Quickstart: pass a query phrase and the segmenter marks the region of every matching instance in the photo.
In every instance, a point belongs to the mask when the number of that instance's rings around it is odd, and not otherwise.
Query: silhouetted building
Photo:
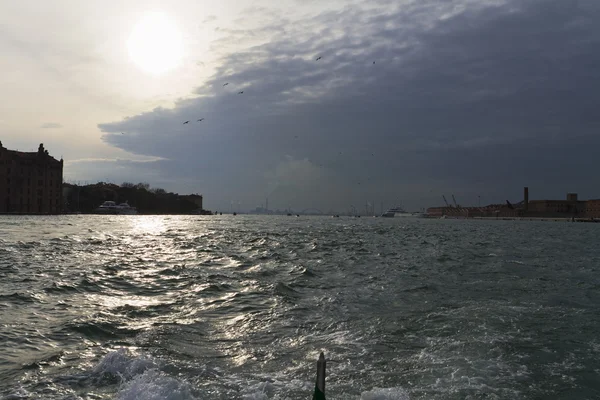
[[[37,152],[22,152],[5,149],[0,141],[0,213],[58,214],[62,212],[62,193],[63,159],[59,161],[49,155],[41,143]]]
[[[202,210],[203,208],[203,196],[198,194],[193,194],[189,195],[186,195],[182,196],[182,198],[189,201],[193,203],[197,206],[197,209]]]
[[[565,200],[529,200],[529,194],[528,187],[524,187],[523,194],[524,198],[521,202],[513,204],[508,201],[504,204],[493,204],[482,207],[432,207],[427,210],[428,216],[435,217],[443,216],[461,218],[493,217],[500,218],[600,218],[600,200],[591,200],[583,201],[578,199],[577,193],[568,193]]]

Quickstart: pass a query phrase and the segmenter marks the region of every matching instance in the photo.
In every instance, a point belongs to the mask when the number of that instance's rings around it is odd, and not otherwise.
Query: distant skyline
[[[376,208],[401,204],[410,209],[443,204],[442,195],[466,205],[482,204],[522,200],[522,186],[530,186],[530,198],[564,198],[567,192],[578,192],[581,198],[600,198],[595,152],[600,146],[598,105],[600,101],[600,2],[590,0],[336,1],[329,2],[245,0],[203,4],[189,0],[149,1],[0,0],[0,83],[0,141],[8,148],[34,152],[41,141],[52,156],[65,159],[65,181],[148,182],[151,186],[181,193],[203,193],[207,209],[228,210],[232,201],[245,210],[261,206],[269,196],[270,208],[310,208],[344,210],[374,200]]]

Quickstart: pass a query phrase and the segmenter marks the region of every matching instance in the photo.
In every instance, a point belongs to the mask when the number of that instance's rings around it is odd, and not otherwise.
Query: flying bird
[[[202,119],[199,119],[196,121],[200,122],[204,120],[204,118],[200,118]]]
[[[375,64],[375,61],[373,61],[373,64]]]
[[[323,58],[320,56],[317,58],[316,57],[316,61],[318,61]]]
[[[126,133],[122,132],[120,133],[123,135]]]
[[[189,121],[186,121],[182,124],[187,124],[191,121],[187,120]]]
[[[238,94],[243,94],[244,92],[245,91],[242,91],[238,92]]]
[[[228,83],[224,83],[223,86],[226,86],[230,83],[226,82]]]

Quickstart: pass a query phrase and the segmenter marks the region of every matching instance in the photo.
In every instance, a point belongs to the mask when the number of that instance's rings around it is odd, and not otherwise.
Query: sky
[[[346,210],[352,205],[362,210],[367,202],[383,208],[401,205],[409,209],[441,205],[454,194],[459,204],[472,205],[522,200],[522,186],[530,186],[530,199],[564,198],[567,192],[578,192],[581,198],[600,198],[596,152],[600,145],[600,3],[596,0],[359,0],[318,2],[313,0],[160,1],[0,0],[0,139],[6,148],[34,152],[41,141],[53,157],[65,159],[64,179],[69,182],[142,182],[181,194],[201,193],[206,209],[224,211],[233,206],[243,211],[264,205],[268,197],[270,208]]]

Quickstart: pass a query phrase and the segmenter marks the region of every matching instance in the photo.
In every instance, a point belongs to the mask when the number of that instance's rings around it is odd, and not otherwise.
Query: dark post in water
[[[326,367],[326,361],[323,352],[321,352],[317,363],[317,374],[315,390],[313,396],[313,400],[325,400],[325,389]]]

